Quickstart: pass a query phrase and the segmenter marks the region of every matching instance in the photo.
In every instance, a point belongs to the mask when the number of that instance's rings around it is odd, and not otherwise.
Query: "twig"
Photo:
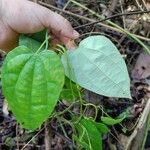
[[[109,132],[110,134],[121,146],[122,144],[118,138],[110,131]]]
[[[123,23],[124,29],[126,29],[125,16],[122,16]],[[122,5],[123,1],[121,0],[119,0],[122,13],[124,13],[123,6]]]
[[[70,4],[70,0],[68,0],[68,1],[65,5],[62,10],[64,11],[68,6]],[[60,12],[60,16],[62,13],[63,12]]]
[[[21,150],[24,150],[33,139],[39,135],[39,133],[43,131],[44,127],[40,129],[37,134],[36,134],[25,144]]]
[[[16,125],[16,140],[17,150],[19,150],[19,146],[18,133],[18,129],[19,127],[17,122]]]
[[[135,27],[135,26],[138,22],[140,19],[139,17],[137,20],[132,21],[132,23],[128,30],[129,31],[131,31],[131,29],[134,29],[132,28],[137,29],[133,27]],[[127,36],[123,35],[119,41],[117,45],[120,45],[125,38]]]
[[[148,132],[150,128],[150,112],[147,120],[147,123],[145,129],[144,133],[145,131],[143,142],[141,148],[142,146],[141,150],[144,150],[145,144],[148,137],[147,137],[149,132]]]
[[[148,8],[146,4],[145,0],[142,0],[144,6],[148,11]]]
[[[51,127],[49,123],[50,123],[49,120],[45,122],[45,150],[51,150],[51,144],[52,138],[51,131]]]
[[[126,34],[134,40],[140,45],[141,45],[146,52],[150,55],[150,50],[148,46],[146,45],[139,39],[135,36],[133,36],[135,35],[126,30],[121,27],[115,23],[109,20],[106,20],[107,23],[112,26],[115,27],[120,30]],[[94,11],[85,6],[78,2],[74,0],[70,0],[71,2],[84,9],[88,11],[93,15],[94,15],[100,19],[104,19],[104,16],[102,16]]]
[[[101,22],[114,18],[121,16],[125,16],[138,14],[149,13],[150,13],[150,10],[145,10],[147,11],[133,11],[125,13],[117,14],[111,16],[97,21],[85,24],[75,28],[75,29],[82,28],[88,26],[94,25],[100,22]]]
[[[148,116],[150,112],[150,99],[148,99],[145,107],[140,119],[139,120],[138,124],[137,125],[137,126],[134,131],[129,138],[128,142],[126,146],[125,150],[129,150],[132,143],[136,136],[137,136],[138,132],[140,132],[140,131],[144,126],[146,123]]]
[[[142,11],[143,11],[142,4],[141,6],[138,0],[135,0],[135,1],[137,5],[141,10]]]
[[[38,3],[46,7],[54,9],[58,11],[60,11],[64,13],[78,18],[86,20],[86,21],[95,22],[95,21],[96,20],[92,19],[76,14],[69,11],[63,10],[54,6],[53,6],[49,4],[47,4],[41,1],[38,2]],[[126,34],[124,32],[116,28],[106,24],[100,22],[96,25],[99,25],[107,28],[113,31],[120,32],[118,33]],[[138,38],[145,41],[150,41],[150,39],[139,35],[133,34],[131,34]]]
[[[28,147],[32,147],[41,148],[41,145],[29,144],[28,143]],[[26,144],[20,143],[19,142],[19,146],[24,146]],[[0,143],[0,146],[4,145],[5,146],[7,145],[4,143]],[[0,149],[1,150],[2,150],[1,146]],[[18,149],[17,148],[17,150],[18,150]]]

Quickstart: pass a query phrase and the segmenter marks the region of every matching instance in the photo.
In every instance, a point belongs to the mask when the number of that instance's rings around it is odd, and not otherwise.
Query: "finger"
[[[77,47],[73,40],[69,40],[71,41],[68,41],[65,45],[68,50],[75,50]]]
[[[68,39],[70,38],[62,37],[59,39],[63,42],[61,43],[65,43],[64,44],[68,50],[72,50],[76,49],[77,46],[76,45],[74,41],[75,40]]]
[[[50,28],[58,32],[62,35],[72,39],[75,39],[79,37],[79,33],[73,29],[73,28],[68,20],[58,14],[57,14],[46,8],[39,5],[34,4],[33,10],[34,9],[36,8],[36,11],[34,11],[41,22],[46,28]],[[42,13],[39,13],[40,12]]]
[[[60,43],[58,44],[62,43],[67,47],[65,48],[72,50],[76,48],[76,46],[73,40],[67,37],[66,37],[57,31],[55,30],[51,30],[49,34],[51,35],[53,43],[57,44]]]
[[[54,38],[53,37],[51,41],[52,47],[56,47],[57,44],[62,44],[63,43],[68,50],[72,50],[76,49],[77,46],[76,45],[73,40],[67,39],[69,38],[64,37],[61,42],[60,39]]]
[[[78,38],[79,34],[73,29],[71,25],[66,19],[59,15],[44,7],[32,2],[25,0],[19,1],[21,0],[12,0],[10,5],[8,1],[5,1],[9,4],[8,7],[5,7],[5,10],[2,10],[6,13],[3,14],[3,20],[15,31],[19,33],[34,33],[42,30],[45,28],[53,29],[57,31],[61,34],[69,38],[73,39]],[[19,11],[21,10],[21,14]],[[25,8],[26,9],[21,9],[23,8]]]

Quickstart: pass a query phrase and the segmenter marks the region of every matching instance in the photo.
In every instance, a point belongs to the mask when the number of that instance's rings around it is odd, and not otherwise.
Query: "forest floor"
[[[128,114],[128,117],[120,124],[115,125],[109,128],[111,131],[103,136],[103,150],[127,150],[150,149],[150,97],[150,55],[148,55],[145,47],[150,50],[150,13],[143,13],[143,11],[150,11],[150,0],[89,0],[85,1],[81,0],[76,1],[72,0],[67,1],[65,0],[44,0],[38,1],[34,0],[39,4],[59,13],[70,21],[73,26],[80,34],[80,38],[75,42],[78,43],[83,39],[91,35],[103,35],[109,38],[116,45],[126,62],[131,80],[131,89],[132,101],[124,98],[110,98],[98,95],[86,90],[85,96],[87,101],[102,106],[112,118],[124,113]],[[11,112],[7,107],[7,105],[4,101],[4,95],[3,97],[0,81],[0,150],[14,150],[18,149],[23,150],[35,150],[33,149],[41,150],[45,149],[46,130],[44,124],[40,129],[33,132],[30,132],[21,128],[17,123]],[[72,132],[70,126],[65,125],[61,127],[59,118],[54,118],[47,123],[50,129],[51,138],[49,137],[51,141],[51,149],[57,150],[68,149],[77,149],[73,142],[71,134]],[[69,106],[62,102],[58,104],[57,109],[58,111],[62,111]],[[110,20],[120,27],[132,33],[132,37],[119,28],[118,28],[107,21]],[[5,56],[1,51],[0,56],[0,67],[1,67]],[[140,39],[145,46],[143,45],[133,37]],[[107,19],[102,19],[101,16],[103,16]],[[67,119],[67,114],[65,114],[65,119]],[[88,24],[88,23],[96,22],[92,24]]]

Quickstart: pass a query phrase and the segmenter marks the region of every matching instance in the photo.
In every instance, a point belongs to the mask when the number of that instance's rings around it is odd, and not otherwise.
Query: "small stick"
[[[148,10],[147,4],[146,4],[145,0],[142,0],[144,7]]]
[[[100,22],[101,22],[114,18],[121,16],[125,16],[138,14],[149,13],[150,13],[150,10],[146,10],[144,11],[133,11],[125,13],[116,14],[106,18],[93,22],[88,23],[75,28],[75,29],[82,28],[87,26],[94,25]]]
[[[121,0],[119,0],[120,4],[120,7],[123,14],[124,12],[123,5],[123,1]],[[125,19],[125,16],[122,16],[123,23],[124,29],[128,29],[126,27]]]
[[[112,26],[117,28],[118,29],[122,31],[128,36],[131,38],[132,38],[132,40],[136,41],[141,47],[142,45],[142,47],[146,53],[147,52],[150,56],[150,50],[148,46],[146,45],[139,39],[127,30],[123,29],[122,27],[115,23],[109,20],[106,20],[107,23]],[[103,16],[96,12],[90,9],[84,5],[74,0],[72,0],[70,1],[83,9],[88,11],[93,15],[99,18],[100,19],[104,19],[104,16]]]
[[[54,6],[51,5],[43,2],[41,1],[38,2],[38,3],[46,7],[54,9],[58,11],[60,11],[64,13],[78,18],[86,20],[86,21],[95,22],[95,20],[93,19],[87,18],[87,17],[76,14],[69,11],[63,10]],[[105,24],[101,22],[99,22],[98,25],[105,27],[113,31],[120,32],[118,33],[126,34],[124,32],[116,28],[109,25]],[[134,36],[142,40],[149,41],[150,41],[150,39],[139,35],[133,34]]]
[[[21,150],[24,150],[28,145],[28,143],[29,145],[31,141],[39,135],[39,133],[43,131],[44,127],[40,129],[37,134],[36,134],[25,144]]]
[[[142,11],[143,11],[142,4],[141,6],[138,0],[135,0],[135,1],[137,5],[141,10]]]
[[[147,120],[148,116],[150,112],[150,99],[148,99],[143,112],[140,119],[139,120],[139,121],[136,128],[135,129],[129,138],[128,142],[125,148],[125,150],[129,150],[131,145],[133,141],[136,137],[138,134],[139,131],[140,133],[140,129],[141,131],[144,126]]]
[[[51,129],[49,120],[48,119],[45,123],[45,150],[51,150],[51,142],[52,140]]]
[[[19,139],[18,134],[18,129],[19,127],[17,122],[16,125],[16,141],[17,149],[19,150],[19,144],[18,137]]]

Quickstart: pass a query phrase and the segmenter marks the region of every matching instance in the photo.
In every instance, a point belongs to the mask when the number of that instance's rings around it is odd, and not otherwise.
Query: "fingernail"
[[[73,32],[73,36],[76,38],[78,38],[80,34],[75,30]]]

